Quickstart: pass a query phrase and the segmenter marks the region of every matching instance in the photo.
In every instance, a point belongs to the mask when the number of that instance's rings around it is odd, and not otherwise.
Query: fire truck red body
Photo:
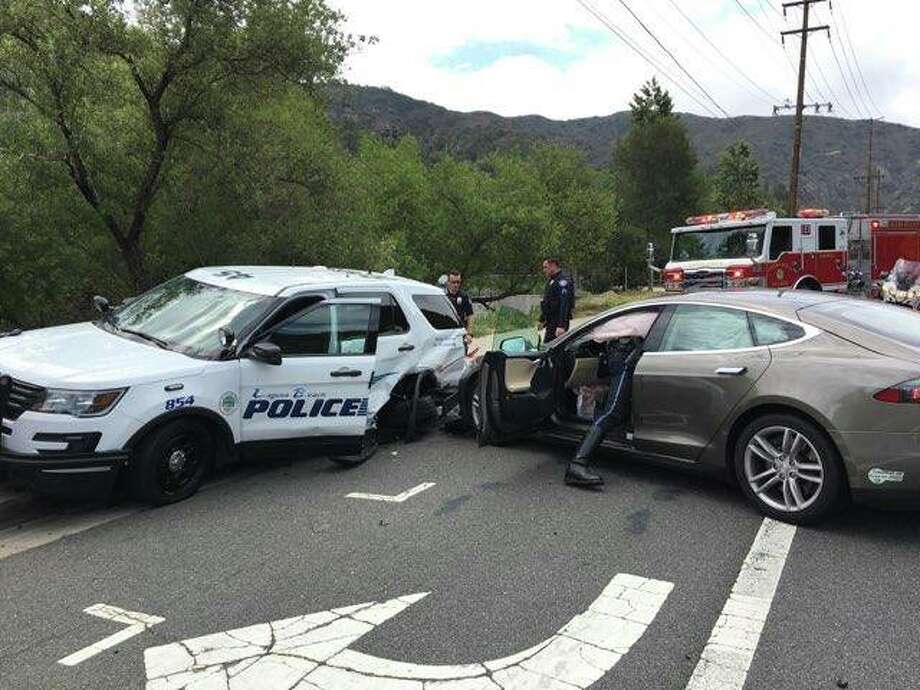
[[[832,216],[822,209],[803,209],[796,218],[779,218],[764,208],[688,218],[686,225],[672,230],[671,259],[664,269],[665,289],[676,291],[700,288],[761,287],[845,291],[848,285],[848,273],[851,268],[860,270],[866,279],[878,280],[891,269],[899,258],[920,260],[920,216]]]

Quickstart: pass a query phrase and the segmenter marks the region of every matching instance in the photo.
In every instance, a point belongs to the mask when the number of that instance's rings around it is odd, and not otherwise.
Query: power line
[[[768,0],[765,3],[765,0],[757,0],[760,6],[764,9],[764,13],[767,13],[767,10],[770,9],[774,11],[778,16],[782,17],[782,13],[780,12],[778,8],[771,4]]]
[[[766,29],[763,26],[740,0],[734,1],[746,16],[769,41],[779,47],[793,74],[797,73],[795,66],[787,54],[783,45]],[[806,94],[810,100],[815,100],[812,95],[806,90]]]
[[[620,4],[624,6],[630,14],[639,24],[643,29],[671,59],[677,66],[716,107],[725,117],[730,117],[729,113],[725,110],[693,76],[681,63],[674,55],[658,38],[632,9],[625,0],[619,0]]]
[[[853,105],[858,117],[864,117],[856,98],[854,97],[848,81],[836,50],[833,34],[829,36],[829,42],[835,62],[847,92]]]
[[[817,68],[818,72],[821,77],[831,96],[831,100],[835,103],[838,109],[842,111],[844,115],[851,116],[851,112],[845,106],[840,98],[838,97],[826,76],[819,61],[815,60],[814,63]]]
[[[843,8],[841,5],[839,14],[844,28],[844,32],[852,54],[863,88],[869,102],[876,112],[880,113],[881,111],[873,99],[863,75],[863,73],[854,48]],[[831,10],[833,13],[833,6]]]
[[[716,52],[720,56],[740,74],[745,79],[768,98],[771,103],[780,100],[762,87],[743,71],[736,63],[723,53],[721,49],[712,41],[688,15],[683,12],[675,0],[669,0],[670,3],[677,11]]]
[[[647,63],[670,81],[682,92],[695,103],[709,114],[717,117],[716,113],[706,104],[700,100],[637,46],[602,13],[585,0],[575,0],[580,5],[600,22]]]

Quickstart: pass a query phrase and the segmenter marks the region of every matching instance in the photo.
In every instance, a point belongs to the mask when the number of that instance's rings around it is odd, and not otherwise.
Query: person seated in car
[[[642,355],[644,340],[657,317],[657,312],[641,312],[612,319],[606,327],[602,327],[593,334],[592,340],[606,346],[599,367],[599,375],[609,375],[610,389],[602,409],[595,417],[591,427],[585,436],[573,459],[566,468],[565,477],[566,484],[576,486],[598,488],[604,483],[602,478],[590,470],[591,456],[607,435],[616,430],[625,433],[630,418],[632,378],[636,367]]]

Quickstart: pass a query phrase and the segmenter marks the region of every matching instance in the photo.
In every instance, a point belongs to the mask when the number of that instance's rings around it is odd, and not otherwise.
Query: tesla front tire
[[[825,434],[811,422],[792,414],[769,414],[755,419],[746,426],[739,437],[734,450],[735,472],[742,490],[749,501],[768,517],[785,522],[801,525],[817,524],[839,509],[846,497],[846,482],[839,454]]]

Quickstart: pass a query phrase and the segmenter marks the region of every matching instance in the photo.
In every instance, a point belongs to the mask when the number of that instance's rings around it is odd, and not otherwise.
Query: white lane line
[[[128,627],[122,630],[59,660],[57,663],[67,666],[74,666],[143,632],[154,625],[164,622],[164,618],[143,613],[128,611],[117,607],[104,604],[96,604],[85,609],[85,613],[107,620],[127,625]]]
[[[375,501],[395,503],[401,503],[416,495],[425,491],[435,486],[435,482],[426,482],[394,496],[356,492],[347,494],[346,497],[351,498]]]
[[[25,551],[54,542],[64,537],[76,534],[139,512],[139,508],[113,510],[109,509],[92,511],[84,513],[57,514],[31,521],[0,531],[0,560]]]
[[[747,674],[753,660],[797,527],[765,518],[746,558],[692,676],[686,690],[741,690],[746,682]]]

